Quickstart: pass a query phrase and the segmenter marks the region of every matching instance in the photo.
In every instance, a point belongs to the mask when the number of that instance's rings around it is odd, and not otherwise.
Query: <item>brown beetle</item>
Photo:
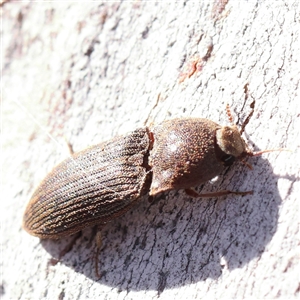
[[[75,154],[61,163],[48,174],[34,193],[25,211],[23,222],[24,229],[32,235],[42,238],[57,239],[74,233],[93,225],[103,225],[126,212],[144,195],[149,192],[152,197],[162,192],[174,189],[184,189],[191,195],[197,197],[207,197],[227,195],[232,193],[243,195],[252,193],[252,191],[242,192],[235,192],[226,190],[207,194],[198,194],[190,188],[198,185],[211,179],[217,175],[227,166],[232,165],[235,160],[242,160],[247,156],[259,155],[273,150],[269,150],[253,153],[248,147],[241,135],[245,126],[245,122],[240,132],[236,125],[226,126],[221,126],[214,122],[207,119],[195,118],[182,118],[164,122],[150,129],[146,127],[136,130],[131,133],[97,145]],[[227,111],[231,124],[233,119],[227,106]]]

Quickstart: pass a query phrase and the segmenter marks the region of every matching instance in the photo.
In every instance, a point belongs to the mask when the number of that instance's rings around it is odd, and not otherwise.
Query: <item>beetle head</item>
[[[221,150],[225,153],[230,156],[233,156],[234,158],[238,158],[246,156],[249,151],[247,145],[242,137],[238,128],[235,124],[231,126],[225,126],[218,129],[217,128],[216,135],[216,141]]]
[[[231,126],[227,126],[221,127],[216,130],[216,142],[218,146],[225,156],[219,154],[221,159],[225,166],[229,166],[237,159],[244,163],[249,169],[253,169],[251,165],[243,160],[246,156],[258,156],[264,153],[272,152],[277,151],[291,151],[283,148],[275,149],[270,149],[254,152],[250,150],[248,146],[244,140],[241,135],[244,131],[245,127],[248,123],[253,114],[254,110],[254,106],[255,102],[253,101],[251,105],[252,110],[242,125],[240,131],[238,128],[233,122],[233,118],[228,103],[226,109],[227,113]]]

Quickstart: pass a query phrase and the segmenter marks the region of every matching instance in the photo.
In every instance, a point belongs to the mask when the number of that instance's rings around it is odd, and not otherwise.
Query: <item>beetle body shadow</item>
[[[205,280],[209,278],[216,280],[220,277],[225,269],[232,270],[243,267],[255,258],[259,258],[277,230],[279,204],[281,200],[277,187],[277,178],[273,173],[271,165],[268,160],[261,158],[254,159],[255,166],[253,171],[249,171],[242,165],[236,165],[229,170],[221,183],[216,181],[214,189],[230,185],[230,189],[234,190],[253,189],[254,194],[242,197],[234,195],[219,198],[205,199],[192,199],[179,190],[159,195],[159,199],[151,204],[143,197],[139,204],[117,220],[108,224],[102,232],[103,246],[97,259],[100,278],[95,275],[95,263],[96,243],[91,229],[83,231],[82,236],[77,239],[72,249],[61,258],[60,262],[99,283],[122,290],[153,290],[160,294],[165,290]],[[58,257],[61,250],[71,242],[73,237],[57,241],[42,240],[43,247],[54,257]],[[211,188],[207,182],[205,188]]]

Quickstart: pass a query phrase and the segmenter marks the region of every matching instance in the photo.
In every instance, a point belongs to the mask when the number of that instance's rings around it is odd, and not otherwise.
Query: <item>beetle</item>
[[[253,191],[239,192],[226,190],[213,193],[199,194],[190,188],[210,180],[221,173],[224,168],[231,165],[237,160],[241,161],[248,156],[256,156],[273,150],[268,150],[257,152],[252,152],[242,137],[246,121],[240,129],[235,125],[228,104],[227,111],[231,126],[222,126],[210,120],[202,118],[181,118],[165,121],[153,128],[145,127],[74,154],[61,163],[50,172],[37,188],[27,206],[23,218],[23,228],[29,233],[40,238],[57,239],[73,234],[87,227],[96,225],[100,227],[122,215],[138,202],[141,197],[147,193],[151,196],[174,189],[185,189],[188,194],[194,197],[216,197],[230,194],[247,195]]]

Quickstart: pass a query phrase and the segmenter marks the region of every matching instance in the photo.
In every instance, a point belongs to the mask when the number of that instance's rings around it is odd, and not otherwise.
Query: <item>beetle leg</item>
[[[76,234],[75,234],[73,238],[59,253],[58,258],[53,258],[53,257],[48,261],[47,266],[47,273],[48,271],[49,266],[55,266],[62,258],[65,255],[72,250],[72,249],[76,242],[81,236],[82,235],[81,231]]]
[[[245,161],[246,160],[241,160],[241,162],[251,170],[253,170],[253,169],[252,165]]]
[[[102,241],[101,228],[102,230],[101,226],[100,229],[98,225],[97,227],[96,240],[96,242],[97,248],[101,249],[102,245]]]
[[[97,225],[95,226],[97,231],[96,234],[96,245],[95,262],[95,273],[98,278],[99,279],[100,279],[102,275],[99,272],[98,263],[99,265],[99,258],[100,252],[102,245],[102,236],[101,232],[104,226],[105,225]]]
[[[67,145],[68,150],[70,154],[71,155],[75,154],[74,153],[73,145],[71,144],[69,140],[66,139],[68,138],[64,137],[66,145]]]
[[[65,255],[69,252],[71,251],[77,240],[81,237],[82,233],[80,230],[79,232],[75,234],[73,238],[67,245],[60,253],[59,256],[59,260]]]
[[[227,195],[231,194],[240,195],[245,196],[243,195],[253,194],[253,191],[240,192],[236,191],[224,190],[216,192],[206,193],[200,194],[195,191],[196,190],[190,189],[185,189],[185,191],[187,194],[188,195],[195,198],[202,197],[218,197]]]

